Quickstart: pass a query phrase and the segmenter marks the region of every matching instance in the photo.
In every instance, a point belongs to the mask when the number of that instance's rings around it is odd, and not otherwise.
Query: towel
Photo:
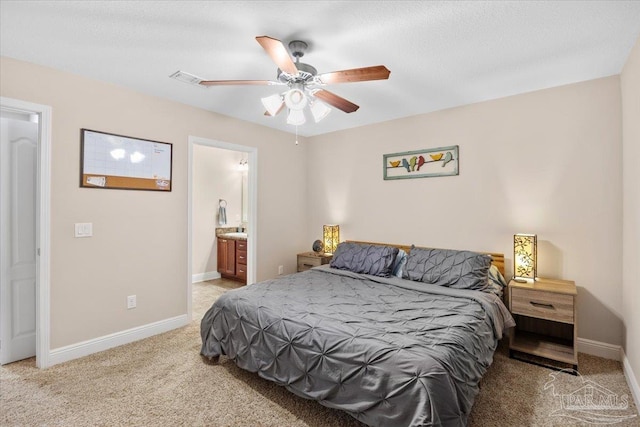
[[[227,223],[226,210],[226,206],[223,206],[221,201],[219,208],[218,217],[219,225],[226,225]]]

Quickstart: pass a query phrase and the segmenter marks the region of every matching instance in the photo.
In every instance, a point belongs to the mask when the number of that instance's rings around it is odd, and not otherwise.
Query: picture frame
[[[83,128],[81,132],[80,177],[80,187],[89,188],[139,190],[172,192],[172,144],[168,143],[102,132]]]
[[[458,145],[453,146],[441,147],[387,154],[383,154],[383,174],[384,180],[408,179],[459,175],[459,152]]]

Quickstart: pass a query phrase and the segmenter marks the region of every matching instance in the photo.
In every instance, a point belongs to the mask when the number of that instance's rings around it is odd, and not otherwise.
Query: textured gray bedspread
[[[455,426],[466,425],[480,379],[492,362],[494,350],[506,327],[513,326],[513,319],[497,296],[483,292],[453,289],[395,278],[383,278],[322,267],[230,291],[221,296],[208,311],[201,322],[202,355],[212,357],[224,354],[235,361],[238,366],[284,386],[296,395],[315,400],[326,406],[343,410],[370,426]]]

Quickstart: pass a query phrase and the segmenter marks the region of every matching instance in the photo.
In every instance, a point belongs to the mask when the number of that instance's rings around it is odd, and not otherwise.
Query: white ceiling
[[[179,69],[206,79],[246,79],[275,80],[276,66],[254,38],[265,34],[287,43],[295,38],[309,42],[309,50],[302,60],[316,67],[320,73],[382,64],[392,71],[389,80],[329,85],[327,89],[361,106],[351,115],[335,110],[318,125],[311,120],[299,128],[300,135],[310,136],[620,73],[630,51],[640,33],[640,1],[313,1],[15,1],[1,0],[0,5],[0,54],[93,78],[292,133],[295,129],[285,123],[285,113],[274,118],[266,117],[259,98],[276,92],[280,87],[259,86],[195,87],[168,77]]]

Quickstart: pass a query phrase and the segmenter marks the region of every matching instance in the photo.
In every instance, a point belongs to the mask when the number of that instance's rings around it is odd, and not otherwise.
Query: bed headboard
[[[490,255],[492,258],[492,264],[496,266],[503,276],[505,276],[505,261],[504,254],[500,253],[484,252],[479,252]],[[350,242],[375,245],[379,245],[396,247],[403,250],[408,253],[410,252],[412,246],[410,245],[371,242],[350,240],[346,240]],[[419,245],[415,247],[421,248]]]

